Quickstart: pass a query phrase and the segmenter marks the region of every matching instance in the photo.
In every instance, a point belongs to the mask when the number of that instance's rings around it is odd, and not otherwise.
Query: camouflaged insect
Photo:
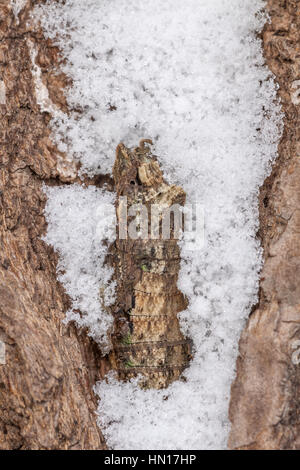
[[[188,364],[191,354],[191,345],[189,340],[184,337],[180,330],[177,314],[187,308],[187,300],[177,287],[177,282],[180,265],[180,251],[176,239],[159,239],[121,239],[118,235],[116,241],[110,250],[111,260],[114,267],[117,290],[116,294],[117,300],[113,308],[114,320],[114,332],[112,336],[113,350],[110,356],[112,367],[118,371],[119,380],[127,380],[141,373],[142,377],[140,384],[143,388],[164,388],[179,377]],[[134,204],[142,204],[148,208],[149,213],[152,204],[162,204],[169,207],[174,204],[185,205],[185,193],[182,188],[174,185],[168,185],[165,181],[156,158],[145,144],[152,142],[144,139],[138,148],[131,151],[121,143],[117,148],[113,173],[117,195],[116,208],[118,229],[121,222],[122,206],[122,198],[127,197],[127,207],[129,208]]]

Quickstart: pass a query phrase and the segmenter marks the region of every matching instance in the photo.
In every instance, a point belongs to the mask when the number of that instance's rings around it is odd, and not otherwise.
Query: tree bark
[[[240,340],[240,355],[237,362],[237,376],[232,388],[230,411],[232,427],[228,446],[233,449],[300,449],[300,413],[299,409],[300,389],[300,286],[299,282],[300,270],[300,160],[300,120],[299,116],[300,98],[300,3],[295,0],[268,0],[268,7],[272,22],[266,25],[263,34],[263,44],[266,62],[275,75],[279,86],[279,93],[285,115],[283,136],[279,148],[279,156],[271,175],[266,181],[260,193],[260,236],[264,250],[265,261],[261,276],[259,304],[254,309]]]
[[[56,280],[57,255],[41,239],[46,229],[43,212],[45,200],[41,184],[61,184],[76,180],[75,168],[57,150],[50,137],[49,113],[43,112],[38,102],[37,86],[32,55],[32,47],[36,52],[35,64],[40,67],[42,83],[48,87],[50,101],[61,109],[67,110],[62,88],[66,83],[66,77],[52,73],[59,60],[58,50],[38,31],[33,31],[27,24],[30,11],[37,2],[28,1],[17,17],[14,13],[8,0],[0,1],[0,107],[1,145],[0,168],[0,342],[0,449],[103,449],[106,445],[96,422],[96,399],[92,390],[94,383],[103,376],[106,369],[106,361],[101,357],[99,349],[85,333],[81,334],[72,326],[65,327],[62,323],[69,301],[62,287]]]

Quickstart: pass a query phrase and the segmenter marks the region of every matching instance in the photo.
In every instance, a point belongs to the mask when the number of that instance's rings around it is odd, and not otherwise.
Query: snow
[[[113,237],[112,228],[116,225],[113,219],[114,213],[114,199],[112,194],[91,186],[85,187],[75,184],[70,186],[56,187],[45,187],[44,189],[48,197],[45,210],[48,223],[48,230],[44,240],[55,247],[60,256],[58,264],[58,278],[63,284],[72,301],[72,308],[67,313],[65,322],[74,321],[79,327],[87,328],[89,333],[100,345],[103,353],[107,353],[109,348],[109,341],[107,333],[112,324],[112,318],[107,307],[114,301],[114,285],[110,280],[112,271],[108,266],[104,266],[104,260],[106,253],[104,241]],[[102,297],[98,294],[102,292]]]
[[[47,35],[59,45],[67,59],[64,70],[73,80],[73,86],[68,92],[68,101],[73,112],[63,118],[56,116],[53,120],[57,141],[64,137],[63,151],[67,140],[69,153],[82,163],[82,171],[90,175],[111,172],[116,145],[122,140],[127,146],[136,145],[141,137],[152,137],[163,168],[170,182],[182,185],[187,193],[187,203],[198,202],[205,209],[205,247],[192,253],[183,246],[179,287],[189,298],[188,310],[180,314],[182,328],[193,340],[195,347],[194,359],[186,373],[187,382],[176,382],[164,391],[143,391],[134,383],[119,383],[112,376],[95,387],[99,397],[99,423],[110,447],[117,449],[198,449],[225,448],[229,430],[228,405],[231,384],[234,377],[239,337],[252,305],[256,302],[262,255],[259,243],[255,237],[258,227],[258,190],[269,172],[276,155],[281,129],[280,107],[276,101],[276,88],[271,73],[264,64],[260,40],[255,36],[266,20],[262,12],[265,3],[260,0],[164,0],[101,0],[67,1],[63,2],[48,2],[36,10]],[[106,314],[100,311],[96,285],[106,284],[108,276],[103,269],[104,248],[95,243],[96,218],[93,213],[97,198],[106,198],[105,191],[72,187],[48,189],[47,217],[50,224],[47,239],[60,253],[60,267],[66,271],[60,277],[73,301],[73,308],[81,310],[94,337],[105,337],[109,324]],[[79,209],[85,224],[76,218]]]
[[[6,346],[4,342],[0,340],[0,365],[5,365],[6,363]]]
[[[11,0],[10,3],[12,9],[15,17],[16,19],[16,23],[19,24],[19,14],[24,8],[26,6],[27,0]]]
[[[28,39],[27,42],[29,50],[32,66],[32,73],[35,86],[35,92],[37,104],[39,105],[42,112],[48,112],[53,115],[59,114],[59,109],[54,105],[50,99],[48,90],[47,86],[43,83],[42,78],[42,72],[40,67],[36,64],[37,50],[32,40]]]
[[[5,106],[6,102],[6,88],[5,84],[3,80],[0,80],[0,104],[4,104]]]
[[[31,71],[35,87],[35,93],[36,101],[41,111],[49,114],[58,121],[62,121],[65,117],[63,112],[51,101],[47,86],[44,84],[42,76],[42,70],[36,62],[37,54],[37,50],[35,44],[31,39],[27,39],[27,43],[29,51],[32,66]],[[58,152],[56,156],[57,162],[57,168],[58,172],[62,178],[75,178],[77,175],[76,161],[74,161],[73,156],[68,156],[68,154],[61,155]],[[3,95],[0,81],[0,105],[1,103],[1,97]],[[60,148],[63,152],[65,148],[61,142]],[[54,139],[55,141],[55,135],[53,135]],[[5,93],[4,98],[5,100]]]

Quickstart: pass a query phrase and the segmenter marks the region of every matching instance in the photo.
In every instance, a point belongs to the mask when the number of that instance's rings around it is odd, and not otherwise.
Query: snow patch
[[[27,0],[11,0],[10,2],[14,15],[16,19],[16,23],[19,24],[19,17],[18,19],[19,14],[23,9],[26,6]]]
[[[0,80],[0,104],[4,104],[5,106],[6,102],[6,88],[5,84],[3,80]]]
[[[60,113],[59,109],[53,104],[49,97],[48,87],[43,83],[42,76],[42,72],[40,67],[36,64],[37,50],[34,45],[33,41],[29,40],[27,42],[30,54],[32,65],[32,73],[35,85],[35,93],[38,106],[39,105],[42,112],[47,112],[53,115]]]
[[[64,120],[65,116],[63,112],[52,102],[49,96],[49,92],[47,86],[43,82],[41,68],[36,64],[37,50],[34,45],[33,41],[29,40],[27,42],[29,49],[32,65],[32,73],[35,85],[35,93],[37,102],[42,112],[46,112],[51,114],[53,120],[61,122]],[[56,156],[57,162],[57,170],[62,178],[75,178],[77,174],[76,162],[73,157],[66,154],[62,155],[58,152]],[[60,146],[61,151],[64,153],[65,147],[62,143]]]
[[[6,363],[6,346],[4,342],[0,340],[0,365],[5,365]]]
[[[107,308],[114,299],[114,285],[111,281],[111,269],[103,265],[106,251],[103,240],[113,238],[112,227],[115,227],[114,214],[114,198],[112,194],[91,186],[86,188],[76,184],[65,187],[43,187],[48,197],[45,212],[48,223],[48,230],[44,240],[51,245],[59,253],[58,278],[63,284],[72,301],[72,307],[66,316],[66,322],[73,321],[81,328],[87,328],[89,333],[99,344],[103,353],[108,353],[110,341],[107,336],[108,331],[112,325],[112,318]]]

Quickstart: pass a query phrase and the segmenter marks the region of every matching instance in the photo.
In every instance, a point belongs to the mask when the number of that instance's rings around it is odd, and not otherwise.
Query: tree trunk
[[[283,136],[279,149],[279,157],[271,175],[265,182],[260,195],[260,235],[264,250],[265,261],[260,284],[260,299],[249,320],[240,340],[240,356],[237,363],[237,376],[232,388],[230,411],[232,427],[229,443],[229,448],[250,449],[300,449],[300,412],[299,408],[300,390],[300,245],[299,233],[300,229],[300,119],[299,115],[300,103],[300,5],[297,0],[268,0],[271,23],[264,28],[263,41],[266,62],[275,75],[280,87],[279,91],[285,115]]]
[[[93,384],[104,375],[106,364],[95,344],[85,334],[81,334],[72,326],[64,327],[62,323],[69,301],[61,286],[56,279],[57,255],[40,239],[47,229],[43,213],[45,197],[42,191],[43,180],[50,184],[58,184],[74,180],[74,169],[57,150],[50,139],[49,114],[40,108],[37,87],[46,83],[52,103],[64,110],[66,106],[62,91],[66,78],[51,73],[59,58],[57,49],[38,32],[31,31],[27,24],[30,11],[36,2],[28,1],[17,17],[14,13],[8,0],[0,1],[0,111],[1,115],[0,198],[0,380],[0,449],[104,449],[105,443],[96,422],[96,400],[92,391]],[[33,50],[36,54],[35,61],[42,71],[41,77],[34,75]]]

